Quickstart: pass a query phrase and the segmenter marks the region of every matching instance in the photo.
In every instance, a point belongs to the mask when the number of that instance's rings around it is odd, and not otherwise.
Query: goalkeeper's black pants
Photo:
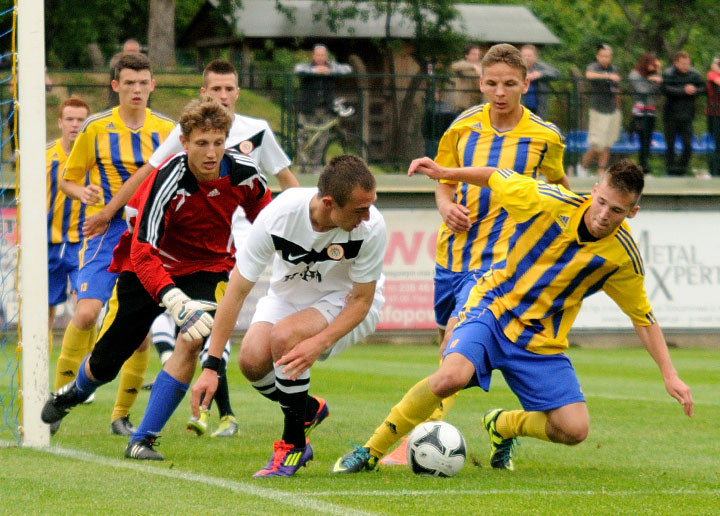
[[[165,311],[165,307],[159,304],[146,290],[135,273],[126,271],[119,275],[108,304],[108,308],[97,341],[89,359],[89,365],[92,376],[102,382],[112,381],[118,374],[123,364],[142,343],[148,333],[155,318]],[[227,273],[200,271],[189,275],[173,277],[174,284],[191,298],[219,302],[223,295],[228,278]]]

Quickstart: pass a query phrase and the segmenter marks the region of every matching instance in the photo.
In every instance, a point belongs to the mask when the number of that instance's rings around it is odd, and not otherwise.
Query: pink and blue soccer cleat
[[[306,446],[303,448],[297,448],[281,440],[274,442],[272,455],[265,467],[254,474],[253,477],[257,478],[272,477],[288,477],[294,475],[299,468],[305,466],[309,461],[313,459],[313,451],[310,443],[306,441]]]

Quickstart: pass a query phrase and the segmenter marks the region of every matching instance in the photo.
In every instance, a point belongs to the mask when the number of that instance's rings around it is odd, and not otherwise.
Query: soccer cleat
[[[84,404],[91,404],[94,402],[95,398],[95,393],[93,392],[89,397],[82,402]]]
[[[288,477],[293,475],[301,467],[306,466],[308,461],[313,460],[313,452],[311,444],[307,440],[305,448],[297,448],[281,440],[274,442],[273,449],[273,454],[265,467],[254,474],[253,477],[259,478],[268,477]]]
[[[305,426],[304,431],[306,439],[314,429],[325,419],[330,415],[329,411],[329,407],[324,399],[316,396],[312,396],[318,401],[319,407],[317,411],[311,420],[305,422]]]
[[[132,424],[129,419],[129,415],[124,417],[118,418],[112,421],[110,428],[111,433],[116,435],[131,436],[135,433],[136,429]]]
[[[49,425],[50,429],[50,435],[53,436],[56,434],[59,429],[61,425],[61,420],[59,420]]]
[[[56,423],[66,416],[71,408],[82,402],[78,398],[74,380],[62,387],[56,392],[52,394],[50,398],[43,407],[41,414],[42,421],[48,424]]]
[[[505,410],[497,408],[488,410],[484,415],[482,419],[482,423],[489,435],[491,443],[490,459],[490,463],[493,468],[498,469],[514,470],[513,458],[517,442],[517,438],[504,438],[496,431],[496,423],[498,416]]]
[[[407,437],[402,437],[401,443],[396,447],[394,451],[389,454],[384,456],[379,462],[380,464],[388,466],[401,465],[408,465],[407,454]]]
[[[192,417],[187,421],[186,426],[186,430],[194,432],[197,436],[201,436],[205,434],[208,428],[209,414],[209,410],[200,408],[200,417],[198,418]]]
[[[369,453],[369,448],[354,445],[355,448],[337,460],[329,472],[334,473],[356,473],[365,470],[369,471],[374,469],[378,462],[378,458]]]
[[[138,441],[129,442],[125,450],[124,454],[126,458],[141,460],[164,460],[164,456],[152,448],[158,445],[157,437],[145,437]]]
[[[226,415],[221,418],[219,426],[217,430],[210,435],[214,438],[219,437],[226,438],[234,436],[238,431],[238,425],[236,420],[234,416],[230,415]]]

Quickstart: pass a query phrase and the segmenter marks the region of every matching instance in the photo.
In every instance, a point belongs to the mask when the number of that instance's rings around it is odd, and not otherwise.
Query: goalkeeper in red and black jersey
[[[215,305],[223,295],[229,272],[234,265],[234,247],[232,243],[232,216],[240,206],[251,223],[272,198],[265,179],[251,158],[225,149],[225,140],[232,121],[231,115],[215,100],[205,99],[189,103],[181,116],[183,152],[171,157],[147,178],[128,204],[129,227],[115,249],[109,271],[120,273],[109,303],[109,309],[93,351],[83,362],[76,380],[51,396],[42,411],[43,422],[52,423],[63,418],[71,408],[85,399],[101,385],[114,379],[123,363],[142,342],[155,318],[167,309],[180,329],[175,351],[157,378],[143,420],[127,447],[125,457],[140,459],[163,459],[152,447],[158,434],[183,397],[192,378],[203,340],[211,331]],[[204,367],[219,367],[211,362]]]

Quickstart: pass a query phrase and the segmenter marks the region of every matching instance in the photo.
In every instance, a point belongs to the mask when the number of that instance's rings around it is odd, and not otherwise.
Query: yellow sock
[[[392,408],[389,415],[375,431],[373,435],[365,445],[373,455],[379,458],[386,454],[389,448],[403,436],[419,424],[427,420],[431,413],[438,408],[442,400],[430,390],[428,377],[419,382],[408,391],[399,403]]]
[[[428,421],[440,421],[444,419],[447,414],[451,409],[454,405],[456,401],[459,394],[459,391],[442,400],[439,407],[435,409],[428,419]]]
[[[547,415],[542,412],[528,412],[521,410],[515,410],[513,411],[503,411],[498,417],[496,423],[496,429],[501,436],[506,439],[514,437],[523,436],[533,437],[541,440],[550,441],[546,431]]]
[[[90,329],[86,330],[82,330],[78,328],[70,321],[67,326],[63,339],[61,352],[56,365],[56,371],[54,389],[56,391],[65,384],[75,379],[81,362],[87,353],[89,347],[93,344],[98,331],[94,326]]]
[[[146,347],[145,351],[135,351],[127,361],[123,365],[121,369],[120,384],[117,392],[115,404],[111,417],[111,421],[127,416],[131,407],[134,403],[144,380],[145,374],[150,356],[150,348]]]

